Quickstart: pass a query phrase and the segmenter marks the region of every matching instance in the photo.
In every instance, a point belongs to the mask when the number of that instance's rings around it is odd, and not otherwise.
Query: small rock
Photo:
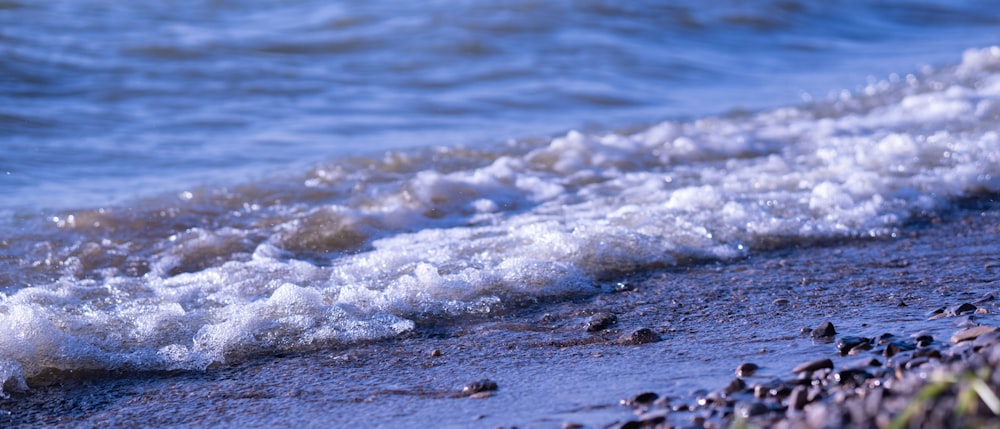
[[[913,344],[900,341],[894,341],[887,344],[883,354],[885,358],[890,358],[901,352],[914,350],[917,345]]]
[[[913,369],[925,364],[929,361],[928,357],[924,356],[922,357],[915,357],[909,360],[904,364],[904,368],[910,370],[908,369]]]
[[[642,428],[642,424],[637,421],[631,420],[612,427],[619,429],[638,429]]]
[[[605,312],[599,312],[589,317],[586,326],[588,332],[597,332],[608,328],[617,323],[617,317],[613,314]]]
[[[977,310],[977,306],[967,303],[963,303],[949,310],[949,312],[956,316],[967,314],[972,314]]]
[[[836,331],[834,326],[831,322],[827,321],[822,323],[816,328],[812,330],[811,335],[812,337],[817,338],[832,337],[836,335]]]
[[[995,298],[993,294],[991,293],[986,293],[983,297],[978,300],[973,303],[975,304],[980,305],[994,300]]]
[[[740,378],[736,378],[729,383],[724,389],[723,392],[728,396],[745,390],[747,387],[746,383]]]
[[[753,363],[743,363],[737,367],[735,372],[737,377],[749,377],[753,375],[759,368],[759,366]]]
[[[940,360],[942,356],[940,350],[935,348],[927,347],[923,347],[925,348],[920,348],[913,352],[913,356],[916,357],[927,357],[927,358]]]
[[[857,345],[853,347],[848,351],[848,355],[852,355],[852,356],[860,354],[865,351],[871,350],[873,347],[870,342],[866,342]]]
[[[444,352],[439,349],[435,349],[430,352],[430,356],[433,357],[438,357],[443,356]]]
[[[973,346],[980,348],[994,345],[995,344],[1000,343],[1000,331],[987,332],[989,333],[979,335],[973,342]]]
[[[862,344],[867,344],[871,341],[869,338],[854,336],[844,336],[837,341],[836,346],[842,356],[846,356],[852,349]]]
[[[883,408],[882,405],[885,389],[880,386],[869,391],[865,399],[865,410],[868,415],[875,415]]]
[[[645,427],[655,427],[660,424],[666,421],[666,418],[668,414],[668,410],[664,409],[658,409],[643,414],[638,417],[640,423]]]
[[[897,337],[893,334],[889,333],[884,333],[878,337],[878,339],[877,344],[882,345],[895,340],[896,338]]]
[[[620,401],[624,405],[631,406],[651,404],[659,398],[659,395],[653,392],[645,392],[637,395],[630,399]]]
[[[463,396],[472,396],[478,393],[485,392],[494,391],[498,389],[498,386],[496,382],[488,379],[483,379],[468,384],[463,387],[461,392]]]
[[[963,329],[955,333],[951,338],[951,343],[957,343],[969,340],[973,340],[982,335],[1000,330],[996,327],[984,325],[977,326]]]
[[[863,385],[872,375],[863,369],[857,368],[852,368],[839,371],[834,375],[834,379],[841,385],[846,385],[852,387],[857,387]]]
[[[804,363],[797,366],[792,370],[794,373],[813,372],[822,369],[833,369],[834,367],[832,360],[828,358],[821,359]]]
[[[876,358],[870,358],[868,359],[864,359],[853,364],[852,367],[856,368],[873,367],[880,367],[884,364]]]
[[[660,341],[662,339],[659,334],[648,328],[640,328],[620,338],[618,342],[625,345],[638,345]]]
[[[947,316],[945,308],[941,307],[930,311],[926,315],[928,319],[928,320],[932,320]]]
[[[802,410],[808,402],[808,391],[806,387],[802,386],[798,386],[794,388],[788,398],[788,404],[789,408],[796,410]]]
[[[617,282],[614,286],[614,290],[617,292],[624,292],[631,291],[635,290],[635,286],[632,283],[625,281],[621,282]]]
[[[922,332],[913,336],[919,348],[920,347],[926,347],[933,343],[933,336],[926,332]]]
[[[698,397],[696,401],[699,406],[705,407],[719,403],[723,400],[721,396],[718,392],[710,392],[705,395]]]
[[[737,405],[735,411],[736,415],[742,418],[747,418],[764,414],[768,412],[769,408],[763,403],[754,401],[749,403],[743,402]]]

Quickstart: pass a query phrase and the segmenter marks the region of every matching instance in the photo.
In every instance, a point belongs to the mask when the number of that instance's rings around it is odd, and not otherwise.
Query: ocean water
[[[623,275],[689,264],[737,260],[763,250],[870,238],[893,238],[902,226],[947,212],[961,201],[997,198],[1000,186],[1000,6],[989,2],[869,2],[725,1],[709,7],[693,2],[516,1],[334,3],[253,1],[111,2],[97,0],[36,2],[1,0],[0,5],[0,373],[4,391],[24,390],[35,379],[82,371],[200,370],[261,355],[312,350],[403,335],[426,321],[508,313],[524,306],[614,291]]]

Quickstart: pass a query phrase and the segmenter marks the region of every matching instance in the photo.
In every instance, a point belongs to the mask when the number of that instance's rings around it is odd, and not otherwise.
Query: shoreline
[[[926,330],[940,343],[957,331],[956,318],[928,319],[927,313],[940,307],[951,308],[1000,291],[1000,260],[995,243],[1000,242],[1000,203],[983,203],[902,228],[900,238],[843,242],[765,252],[740,261],[677,268],[623,279],[617,292],[559,302],[548,302],[490,317],[431,325],[419,322],[415,332],[399,339],[283,356],[266,356],[201,372],[137,374],[66,381],[60,385],[38,386],[0,401],[0,422],[10,427],[51,426],[65,427],[178,425],[319,427],[357,425],[380,427],[604,427],[627,424],[656,407],[633,407],[620,402],[650,391],[677,404],[726,387],[735,377],[734,370],[744,362],[760,366],[750,382],[794,378],[793,368],[803,362],[829,358],[838,369],[859,358],[839,355],[834,342],[843,335],[874,338],[887,332],[902,336]],[[982,303],[976,322],[999,327],[997,300]],[[803,334],[802,328],[812,328],[830,320],[840,334],[831,341]],[[485,379],[496,383],[497,389],[463,394],[462,387]],[[681,415],[688,426],[698,422]]]

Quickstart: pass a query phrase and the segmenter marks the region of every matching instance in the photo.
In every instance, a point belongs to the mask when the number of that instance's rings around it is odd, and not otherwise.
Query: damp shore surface
[[[999,290],[1000,268],[997,243],[1000,236],[1000,204],[981,201],[937,216],[911,223],[895,238],[823,243],[807,247],[766,252],[730,264],[712,263],[620,277],[615,291],[564,302],[546,302],[501,314],[446,324],[416,321],[416,330],[402,338],[298,354],[265,356],[235,365],[212,367],[205,371],[68,377],[59,376],[60,383],[34,386],[0,401],[5,426],[109,426],[207,425],[229,427],[319,427],[360,425],[371,427],[562,427],[567,424],[606,428],[635,418],[633,410],[620,402],[647,391],[679,399],[727,385],[739,364],[751,362],[760,366],[754,377],[792,377],[791,369],[805,361],[828,358],[841,365],[854,357],[840,357],[832,343],[802,333],[830,320],[840,333],[873,337],[886,333],[906,334],[923,331],[945,339],[959,328],[953,318],[928,319],[933,310],[979,300]],[[995,301],[982,303],[981,321],[996,324],[999,309]],[[496,382],[496,389],[471,395],[462,388],[482,380]],[[650,341],[636,340],[636,330],[652,330]]]

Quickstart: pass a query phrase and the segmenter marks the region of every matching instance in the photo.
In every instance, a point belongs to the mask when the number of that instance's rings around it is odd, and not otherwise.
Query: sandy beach
[[[263,356],[238,365],[212,368],[204,372],[81,375],[77,380],[49,386],[37,379],[31,389],[0,401],[4,426],[123,427],[160,426],[271,427],[606,427],[629,421],[636,414],[620,402],[645,391],[680,399],[726,386],[742,362],[760,366],[754,378],[790,377],[794,366],[811,359],[830,358],[838,365],[858,358],[840,356],[830,340],[818,340],[802,332],[830,320],[842,335],[876,336],[886,333],[928,332],[945,341],[958,327],[954,318],[927,319],[934,309],[980,300],[989,293],[998,293],[1000,212],[996,204],[979,204],[911,224],[891,239],[843,241],[756,254],[745,260],[646,273],[609,280],[615,291],[569,302],[539,302],[493,315],[442,326],[418,322],[418,330],[405,338],[293,355]],[[979,322],[997,324],[998,301],[980,302]],[[498,388],[468,396],[462,387],[486,378]]]

